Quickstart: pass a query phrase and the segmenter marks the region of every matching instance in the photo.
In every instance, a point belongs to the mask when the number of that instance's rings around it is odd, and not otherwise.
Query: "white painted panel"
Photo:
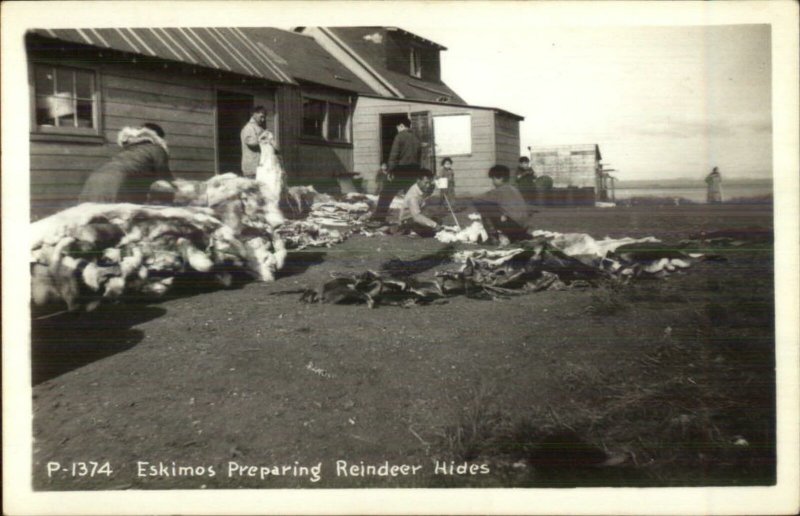
[[[472,118],[470,114],[461,114],[457,115],[434,116],[434,138],[437,156],[448,156],[467,155],[472,153],[472,128],[471,126]]]

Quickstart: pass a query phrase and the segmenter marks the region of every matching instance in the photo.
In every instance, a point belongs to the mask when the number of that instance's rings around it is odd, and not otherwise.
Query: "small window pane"
[[[91,73],[80,71],[76,71],[75,73],[77,97],[83,99],[90,99],[93,97],[94,89],[94,77]]]
[[[50,107],[49,96],[37,96],[36,101],[36,113],[37,125],[55,126],[55,118],[52,116]]]
[[[96,93],[95,74],[91,71],[48,65],[36,65],[34,69],[34,86],[36,93],[35,109],[36,123],[40,126],[52,126],[68,130],[78,128],[95,129],[96,105]]]
[[[35,69],[35,86],[36,94],[43,94],[48,95],[54,93],[54,72],[52,67],[36,66]]]
[[[303,135],[308,136],[323,137],[323,126],[325,115],[325,102],[312,99],[303,99]]]
[[[90,100],[77,100],[77,127],[93,127],[93,102]]]
[[[330,103],[329,108],[328,139],[333,140],[348,141],[347,126],[349,115],[349,106]]]
[[[56,69],[56,94],[62,93],[71,96],[73,95],[73,80],[74,72],[71,70],[60,69]]]

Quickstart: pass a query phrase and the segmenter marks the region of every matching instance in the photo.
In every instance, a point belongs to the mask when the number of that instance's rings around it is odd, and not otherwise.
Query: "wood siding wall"
[[[359,97],[355,111],[354,120],[354,171],[361,173],[368,191],[373,191],[375,186],[375,175],[380,165],[380,115],[386,113],[408,113],[428,110],[433,116],[451,114],[471,114],[472,152],[467,156],[452,156],[457,196],[465,196],[478,194],[492,187],[487,175],[488,169],[501,159],[503,164],[516,166],[519,149],[519,135],[518,122],[510,117],[508,122],[502,122],[502,131],[497,130],[495,118],[495,112],[490,109],[422,103],[365,97]],[[446,156],[436,156],[437,165],[440,160]],[[498,155],[498,149],[503,153]]]
[[[583,147],[570,148],[566,147],[559,148],[534,150],[532,154],[532,166],[538,175],[546,175],[551,176],[556,187],[596,187],[596,173],[599,163],[595,149]]]
[[[507,166],[512,171],[512,175],[517,166],[520,155],[520,133],[518,120],[502,113],[495,113],[495,134],[496,156],[496,163]]]
[[[136,126],[148,121],[160,124],[165,130],[170,151],[170,166],[176,176],[191,179],[206,179],[218,171],[216,153],[216,91],[223,90],[253,95],[255,105],[263,104],[273,116],[268,117],[268,128],[276,134],[286,170],[290,177],[312,170],[314,175],[331,175],[344,170],[352,170],[352,149],[322,145],[304,146],[299,144],[302,120],[302,97],[298,86],[272,84],[263,80],[251,79],[175,63],[160,62],[109,51],[85,50],[64,55],[54,48],[50,51],[30,55],[29,62],[73,67],[96,72],[99,116],[99,136],[81,141],[39,134],[32,114],[30,151],[31,163],[31,213],[36,219],[75,204],[86,177],[119,151],[116,143],[118,131],[125,126]],[[29,88],[33,100],[33,82],[31,77]],[[31,100],[31,113],[35,109]],[[337,101],[342,94],[336,93]]]

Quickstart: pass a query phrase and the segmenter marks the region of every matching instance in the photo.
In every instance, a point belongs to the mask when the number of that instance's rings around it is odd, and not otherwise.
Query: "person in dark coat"
[[[391,201],[401,191],[406,191],[416,182],[418,173],[420,169],[421,149],[421,143],[415,134],[410,130],[411,122],[409,118],[404,118],[397,125],[397,134],[394,139],[391,149],[388,163],[389,167],[390,181],[385,183],[377,202],[377,206],[370,222],[370,226],[378,226],[384,224]]]
[[[109,161],[91,174],[86,181],[79,197],[80,202],[146,204],[149,200],[151,186],[157,181],[163,180],[171,184],[174,179],[169,167],[169,157],[167,144],[164,140],[164,131],[158,124],[147,123],[140,127],[125,127],[119,132],[117,141],[122,150]]]
[[[707,203],[712,204],[722,203],[722,186],[721,188],[722,179],[718,167],[714,167],[711,173],[706,177],[705,181],[707,185]]]
[[[526,156],[521,156],[519,159],[519,163],[515,175],[517,189],[518,189],[527,203],[532,203],[534,199],[536,190],[536,175],[530,164],[530,159]]]
[[[510,170],[505,165],[495,165],[489,170],[488,175],[495,188],[474,199],[473,204],[481,216],[483,224],[490,235],[490,241],[502,244],[524,240],[530,237],[528,231],[530,212],[526,202],[517,188],[510,184]]]

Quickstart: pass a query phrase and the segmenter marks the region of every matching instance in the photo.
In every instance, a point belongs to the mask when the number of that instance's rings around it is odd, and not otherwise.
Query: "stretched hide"
[[[260,185],[266,204],[267,220],[274,228],[284,222],[284,217],[279,208],[279,204],[286,188],[286,176],[275,151],[273,135],[268,131],[264,131],[259,141],[260,151],[260,161],[256,171],[256,180]]]

